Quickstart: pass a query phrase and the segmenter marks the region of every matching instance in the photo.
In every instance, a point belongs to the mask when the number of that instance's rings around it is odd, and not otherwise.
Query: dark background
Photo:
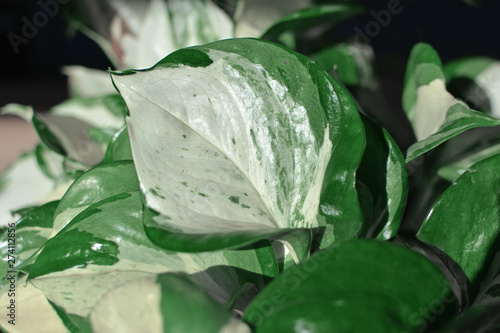
[[[70,29],[62,18],[57,15],[49,20],[28,43],[19,45],[19,52],[15,53],[7,37],[9,31],[21,35],[24,16],[32,22],[33,15],[41,9],[38,2],[48,0],[0,0],[0,49],[2,57],[0,63],[0,106],[10,102],[32,105],[37,110],[45,110],[68,97],[65,78],[60,73],[60,68],[64,65],[77,64],[104,70],[112,66],[106,57],[94,43],[82,34]],[[375,50],[382,71],[391,77],[387,89],[394,90],[392,105],[399,106],[401,84],[407,57],[413,45],[418,42],[428,42],[436,48],[444,62],[467,55],[483,55],[500,58],[500,3],[496,1],[483,1],[481,8],[470,7],[459,0],[399,0],[403,9],[401,13],[392,16],[390,24],[382,28],[379,34],[370,41]],[[381,11],[387,8],[389,1],[373,1],[365,0],[360,2],[366,5],[368,12],[340,25],[331,38],[340,38],[354,34],[354,26],[363,30],[369,22],[375,20],[369,10]]]

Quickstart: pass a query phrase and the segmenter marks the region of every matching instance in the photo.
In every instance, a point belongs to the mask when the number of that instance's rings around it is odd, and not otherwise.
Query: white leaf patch
[[[209,54],[214,62],[208,67],[159,68],[130,75],[114,75],[113,80],[129,107],[130,116],[127,120],[133,155],[140,182],[148,206],[162,215],[162,219],[170,228],[188,233],[206,233],[287,228],[315,227],[321,187],[325,170],[330,158],[332,146],[326,119],[323,119],[323,131],[320,143],[311,126],[308,110],[291,95],[283,83],[271,77],[263,67],[235,54],[211,50]],[[318,100],[319,115],[325,118]]]
[[[446,89],[443,79],[435,79],[427,85],[420,86],[417,91],[417,101],[413,113],[413,127],[418,141],[425,139],[439,130],[440,126],[445,122],[447,112],[454,104],[459,103]]]

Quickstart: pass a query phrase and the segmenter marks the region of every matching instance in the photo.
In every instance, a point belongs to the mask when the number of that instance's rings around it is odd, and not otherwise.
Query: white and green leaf
[[[264,271],[256,251],[252,248],[236,251],[224,251],[193,254],[168,252],[152,244],[145,233],[141,217],[142,206],[139,191],[117,194],[94,204],[73,218],[65,228],[47,242],[30,271],[29,281],[44,292],[50,302],[69,315],[85,318],[104,295],[118,286],[133,280],[164,272],[183,272],[189,274],[210,294],[221,303],[228,300],[244,283],[250,282],[260,289],[264,284]]]
[[[406,160],[409,161],[422,154],[434,148],[449,139],[469,129],[477,127],[496,126],[500,124],[499,120],[490,117],[480,112],[472,110],[463,102],[457,99],[446,90],[445,81],[441,61],[435,50],[427,44],[422,43],[416,45],[413,49],[408,63],[403,94],[403,107],[412,125],[417,141],[408,149]]]
[[[320,227],[317,218],[325,174],[333,154],[345,150],[350,135],[362,132],[357,109],[350,108],[352,101],[328,74],[306,58],[276,45],[256,40],[246,39],[225,41],[178,51],[167,57],[148,71],[112,72],[113,82],[124,98],[130,111],[127,121],[133,156],[144,197],[146,208],[152,211],[150,221],[145,221],[146,227],[184,234],[221,234],[252,232],[273,234],[288,229]],[[353,176],[363,148],[352,151],[351,165],[338,164],[344,175],[345,187],[354,187]],[[354,140],[354,147],[364,146],[362,134]],[[343,128],[348,118],[351,122],[349,130]]]
[[[129,332],[147,331],[152,333],[175,332],[238,332],[242,333],[251,332],[250,328],[243,322],[235,318],[186,275],[168,273],[159,275],[154,275],[131,281],[114,289],[104,296],[95,307],[88,317],[93,332],[108,332],[112,331]]]

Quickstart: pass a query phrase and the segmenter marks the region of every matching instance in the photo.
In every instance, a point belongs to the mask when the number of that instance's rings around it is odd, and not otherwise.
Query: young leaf
[[[130,111],[127,121],[134,161],[145,199],[145,223],[148,234],[157,243],[174,250],[196,251],[244,245],[263,237],[298,228],[313,228],[328,224],[335,225],[337,240],[355,238],[361,227],[361,215],[354,188],[355,174],[364,146],[364,138],[357,108],[347,91],[321,68],[305,57],[272,43],[250,39],[239,39],[218,42],[203,46],[180,50],[165,58],[150,70],[112,73],[113,82],[124,98]],[[322,216],[320,223],[317,218],[319,209]]]
[[[178,271],[192,274],[194,279],[221,303],[228,300],[234,292],[247,282],[253,283],[260,290],[265,284],[263,273],[269,273],[269,267],[263,270],[259,256],[266,257],[252,248],[236,251],[214,252],[191,254],[168,252],[152,244],[145,234],[141,216],[142,206],[139,191],[117,194],[93,204],[72,219],[67,226],[47,242],[30,271],[29,281],[44,292],[49,300],[67,314],[73,316],[86,317],[104,294],[121,284],[153,274],[171,271]]]
[[[415,332],[427,325],[426,320],[430,318],[436,319],[435,307],[444,310],[444,302],[450,301],[450,286],[438,268],[424,257],[408,249],[384,242],[359,240],[336,245],[324,252],[317,253],[301,264],[286,271],[265,288],[245,310],[244,319],[255,328],[255,332],[288,332],[297,331],[320,332]],[[425,288],[421,287],[425,280]]]
[[[498,239],[500,232],[500,204],[498,194],[498,188],[500,188],[500,175],[497,170],[500,162],[500,155],[496,155],[472,166],[449,187],[433,206],[417,235],[419,239],[437,247],[446,253],[460,265],[476,289],[480,282],[481,270],[488,265],[492,255],[497,251]]]
[[[421,43],[416,45],[412,50],[408,64],[405,78],[403,96],[403,107],[412,125],[418,141],[408,149],[406,160],[410,161],[416,157],[434,148],[449,139],[469,129],[477,127],[495,126],[500,124],[499,120],[490,117],[480,112],[472,110],[464,103],[453,97],[446,89],[444,76],[440,59],[437,53],[430,45]]]

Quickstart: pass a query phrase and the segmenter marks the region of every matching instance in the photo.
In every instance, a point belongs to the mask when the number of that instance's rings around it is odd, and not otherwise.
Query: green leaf
[[[429,44],[419,43],[413,49],[408,62],[403,93],[403,107],[412,125],[418,141],[408,149],[406,160],[407,162],[432,149],[449,139],[469,129],[477,127],[495,126],[500,124],[499,120],[490,117],[480,112],[471,110],[466,104],[453,97],[446,89],[444,76],[440,59],[435,50]]]
[[[141,216],[142,206],[139,191],[117,194],[95,203],[74,217],[66,227],[48,241],[30,271],[29,281],[43,292],[52,303],[70,316],[86,317],[105,293],[121,284],[153,274],[171,271],[185,272],[192,275],[195,280],[220,302],[226,302],[244,283],[252,283],[260,290],[266,282],[263,275],[270,273],[271,267],[262,268],[262,264],[272,251],[271,247],[257,251],[253,248],[235,251],[223,251],[192,254],[168,252],[154,245],[145,234]]]
[[[0,288],[6,286],[6,272],[19,270],[19,266],[40,250],[49,238],[52,230],[52,221],[53,215],[58,205],[58,201],[53,201],[31,210],[16,223],[11,223],[3,233],[0,238],[0,255],[4,258],[0,263],[1,280],[0,281]],[[21,271],[26,272],[30,271],[25,267]],[[10,267],[10,263],[14,263],[15,267]]]
[[[136,332],[140,331],[155,332],[238,332],[250,332],[248,326],[236,319],[211,297],[189,277],[183,274],[175,273],[169,273],[148,277],[129,282],[114,289],[103,297],[90,314],[89,319],[94,331],[99,332],[117,331],[124,332]],[[135,302],[128,302],[131,298]]]
[[[294,12],[308,7],[312,5],[312,0],[276,0],[271,2],[263,0],[239,0],[236,7],[234,21],[236,22],[235,27],[235,37],[259,37],[277,20]]]
[[[323,24],[335,26],[345,20],[363,12],[363,7],[357,4],[333,4],[329,5],[313,6],[299,10],[280,18],[276,21],[262,34],[261,38],[269,40],[277,40],[281,34],[287,31],[302,31]]]
[[[116,132],[112,140],[107,149],[103,162],[106,163],[113,161],[124,160],[132,160],[132,154],[130,145],[130,141],[128,131],[126,126],[124,126],[117,132]]]
[[[488,271],[481,283],[481,288],[477,297],[474,303],[474,306],[490,306],[488,307],[500,306],[500,251],[497,251],[494,258],[488,263],[490,264],[484,267],[488,267]]]
[[[337,245],[324,252],[319,252],[303,263],[286,271],[265,288],[245,310],[244,319],[255,328],[255,332],[289,332],[296,331],[319,332],[414,332],[427,325],[426,320],[441,314],[445,307],[444,302],[449,302],[451,292],[449,284],[438,268],[426,258],[415,252],[393,244],[375,241],[358,240]],[[436,306],[440,309],[441,313],[435,313]],[[425,288],[421,287],[425,280]]]
[[[138,190],[139,186],[133,162],[131,161],[117,161],[94,167],[73,182],[63,197],[54,215],[53,234],[58,232],[78,214],[93,204],[120,193]]]
[[[500,154],[500,144],[497,144],[470,155],[455,163],[450,164],[442,167],[438,169],[438,174],[445,179],[451,182],[453,182],[469,168],[476,163],[493,156]]]
[[[338,228],[337,240],[355,238],[363,222],[354,187],[356,170],[361,157],[364,141],[361,123],[356,105],[345,89],[327,73],[307,58],[277,45],[253,39],[237,39],[180,50],[162,60],[152,69],[127,75],[112,73],[113,82],[124,98],[130,111],[127,121],[134,161],[145,198],[145,223],[148,234],[156,243],[173,250],[196,251],[238,246],[292,229],[313,228],[331,224]],[[320,208],[321,222],[316,219]]]
[[[446,253],[460,265],[476,289],[480,282],[481,270],[489,264],[490,256],[494,255],[497,250],[498,240],[500,233],[500,204],[499,199],[500,175],[497,170],[500,162],[500,154],[472,166],[448,188],[433,206],[418,233],[417,237],[421,240],[437,247]]]
[[[367,88],[372,88],[374,79],[373,74],[372,64],[374,56],[373,51],[369,46],[358,45],[354,43],[338,43],[333,46],[325,48],[310,57],[328,71],[334,70],[337,77],[344,84],[350,86],[359,86]]]
[[[357,177],[362,183],[366,185],[370,194],[369,199],[369,203],[371,214],[370,218],[365,220],[363,235],[369,238],[376,238],[382,240],[386,240],[393,237],[397,234],[404,210],[407,194],[408,185],[406,165],[403,155],[394,141],[384,129],[378,126],[368,118],[363,116],[362,118],[364,122],[367,139],[367,145],[364,154],[363,159],[357,172]],[[359,201],[363,202],[361,196]]]

